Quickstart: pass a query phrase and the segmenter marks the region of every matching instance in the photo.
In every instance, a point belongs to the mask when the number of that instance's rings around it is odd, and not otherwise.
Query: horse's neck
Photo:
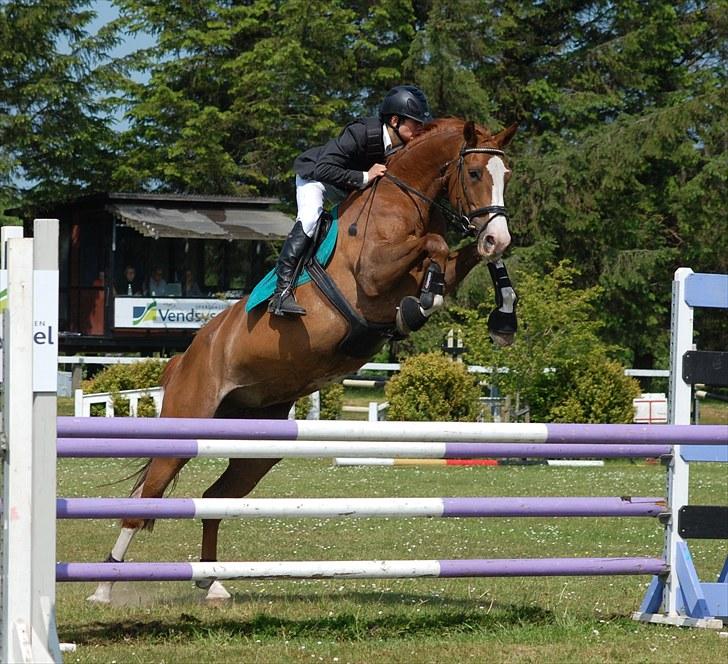
[[[433,133],[410,147],[404,149],[391,166],[390,171],[392,175],[399,178],[418,191],[430,198],[435,196],[442,185],[441,177],[443,168],[447,162],[451,160],[457,150],[457,137],[462,131],[453,127]]]
[[[345,266],[341,274],[348,272],[352,278],[348,285],[347,294],[351,302],[355,302],[366,319],[378,321],[391,321],[394,310],[404,296],[415,294],[419,290],[425,255],[432,255],[432,248],[437,247],[438,258],[442,266],[447,255],[447,246],[443,238],[439,243],[431,237],[430,203],[426,199],[433,199],[442,185],[441,170],[448,161],[457,156],[459,144],[455,130],[439,130],[409,147],[391,164],[390,173],[427,198],[402,189],[389,180],[383,180],[375,188],[361,193],[344,212],[344,223],[340,233],[343,252],[338,256]],[[340,283],[346,281],[346,277],[340,277]]]

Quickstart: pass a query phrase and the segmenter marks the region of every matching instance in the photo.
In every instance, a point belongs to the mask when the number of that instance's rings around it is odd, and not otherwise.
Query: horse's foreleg
[[[462,281],[468,273],[480,263],[482,259],[477,250],[477,243],[474,242],[457,251],[450,253],[446,259],[445,268],[445,290],[447,294],[452,293]]]
[[[449,250],[447,244],[441,236],[436,234],[428,234],[422,238],[423,244],[422,250],[430,261],[425,260],[419,269],[412,272],[412,276],[422,285],[419,296],[408,295],[401,300],[397,309],[396,320],[396,327],[400,334],[407,335],[421,328],[432,314],[444,305],[444,289],[445,283],[443,270],[446,264]]]
[[[495,291],[496,308],[490,313],[488,321],[488,327],[491,337],[496,344],[502,346],[512,345],[517,328],[516,305],[518,299],[507,272],[505,265],[502,260],[498,260],[487,264],[493,283]]]
[[[411,270],[414,265],[421,261],[423,256],[427,253],[428,236],[422,237],[412,237],[400,243],[383,243],[378,245],[369,252],[366,260],[362,260],[359,266],[358,282],[360,287],[367,296],[374,298],[390,291],[396,283],[402,279],[402,273]]]
[[[176,459],[161,458],[152,459],[145,472],[143,481],[130,496],[134,498],[158,498],[162,496],[166,488],[172,480],[186,463],[189,459]],[[123,519],[121,525],[121,531],[113,548],[105,562],[123,562],[131,542],[138,531],[145,527],[151,529],[153,525],[153,520],[135,519]],[[110,603],[113,582],[100,582],[92,596],[87,597],[88,601],[100,603]]]
[[[494,285],[496,307],[489,316],[488,326],[491,337],[496,344],[502,346],[512,345],[517,328],[516,305],[518,299],[510,281],[505,265],[501,258],[487,265]],[[445,287],[446,293],[451,293],[464,278],[482,259],[478,252],[476,243],[473,243],[449,255],[446,263],[445,274]]]
[[[240,498],[249,494],[268,471],[277,463],[279,459],[231,459],[227,468],[214,484],[209,487],[203,494],[203,498]],[[217,562],[217,544],[220,519],[202,519],[203,528],[201,562]],[[196,585],[200,588],[207,589],[206,600],[212,600],[230,599],[230,594],[218,580],[209,579],[204,581],[198,581]]]

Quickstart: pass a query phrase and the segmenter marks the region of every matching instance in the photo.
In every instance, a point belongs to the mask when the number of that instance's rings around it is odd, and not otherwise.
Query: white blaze
[[[504,206],[505,173],[508,172],[502,159],[497,156],[493,156],[487,163],[487,168],[491,176],[493,183],[491,202],[492,205]]]
[[[509,232],[507,219],[502,215],[495,216],[491,213],[486,230],[486,234],[495,242],[492,246],[493,251],[487,252],[497,255],[502,254],[510,243],[511,237]],[[504,206],[505,174],[509,172],[501,158],[497,156],[492,156],[487,163],[487,168],[491,176],[493,184],[491,199],[491,205]]]

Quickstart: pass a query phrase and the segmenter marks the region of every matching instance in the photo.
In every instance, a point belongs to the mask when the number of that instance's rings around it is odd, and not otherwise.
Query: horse
[[[304,317],[286,318],[270,315],[263,305],[246,312],[246,299],[241,300],[203,326],[185,352],[170,359],[163,376],[164,396],[161,417],[240,418],[286,418],[294,401],[358,369],[389,337],[418,328],[479,262],[488,261],[495,285],[505,269],[500,258],[511,241],[503,195],[510,175],[503,150],[516,132],[515,125],[494,134],[471,121],[449,118],[432,121],[414,139],[387,159],[387,173],[367,189],[351,194],[338,208],[339,225],[335,251],[325,271],[340,296],[337,307],[313,282],[297,287],[296,296],[308,313]],[[240,498],[248,495],[279,459],[230,459],[225,472],[202,494],[206,498]],[[158,499],[189,459],[153,458],[141,470],[131,496]],[[106,561],[122,562],[134,535],[143,528],[151,529],[154,520],[122,519],[120,536]],[[219,519],[203,519],[201,561],[216,561]],[[452,253],[444,238],[447,221],[454,221],[473,234],[475,241]],[[210,601],[231,597],[219,581],[199,582]],[[111,583],[101,583],[89,600],[104,603],[111,601]],[[341,342],[351,336],[353,327],[358,329],[358,341],[347,346]],[[513,328],[502,333],[500,343],[511,343]],[[444,196],[451,206],[447,207],[436,199]]]

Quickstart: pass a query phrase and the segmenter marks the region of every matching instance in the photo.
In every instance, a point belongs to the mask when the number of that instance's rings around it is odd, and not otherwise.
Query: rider
[[[346,126],[338,137],[323,145],[306,150],[294,162],[296,181],[297,219],[281,250],[276,267],[277,281],[275,292],[268,305],[268,311],[276,315],[303,315],[307,311],[295,302],[292,282],[300,260],[305,255],[322,212],[325,198],[335,203],[343,200],[350,191],[365,188],[386,172],[385,156],[410,141],[431,117],[428,102],[423,92],[415,86],[401,85],[391,89],[382,100],[378,118],[357,119]]]

